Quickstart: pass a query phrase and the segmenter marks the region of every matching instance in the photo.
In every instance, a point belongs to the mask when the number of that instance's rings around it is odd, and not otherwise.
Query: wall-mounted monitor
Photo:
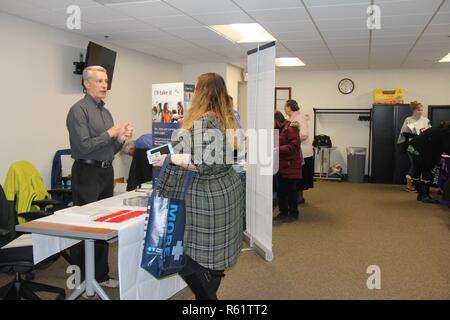
[[[117,53],[114,51],[90,41],[87,48],[86,56],[85,67],[97,65],[104,67],[107,71],[108,79],[109,80],[108,85],[108,90],[112,89],[111,88],[113,77],[116,57]]]

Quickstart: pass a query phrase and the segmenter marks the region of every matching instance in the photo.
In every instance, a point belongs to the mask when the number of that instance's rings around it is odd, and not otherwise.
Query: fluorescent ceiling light
[[[238,43],[251,43],[266,42],[275,41],[276,39],[269,33],[257,23],[247,23],[243,24],[239,24],[217,25],[212,25],[208,27],[215,32],[233,42]]]
[[[450,53],[447,54],[447,55],[440,60],[438,61],[441,62],[450,62]]]
[[[280,58],[276,58],[275,65],[279,67],[302,66],[306,66],[305,65],[299,58],[295,57],[282,57]]]

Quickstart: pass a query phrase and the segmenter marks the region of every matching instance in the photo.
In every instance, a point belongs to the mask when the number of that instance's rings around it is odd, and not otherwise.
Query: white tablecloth
[[[61,223],[71,225],[104,228],[118,230],[118,264],[120,288],[120,299],[167,299],[182,289],[187,286],[179,275],[174,275],[161,280],[156,279],[143,269],[140,266],[142,256],[144,233],[144,226],[145,214],[121,223],[112,223],[83,221],[76,217],[69,217],[66,215],[60,215],[56,214],[39,220],[44,222]],[[43,260],[50,256],[63,250],[79,242],[78,240],[60,237],[33,234],[33,251],[35,263]],[[132,191],[117,196],[92,203],[85,206],[96,208],[137,209],[145,209],[147,208],[123,206],[123,199],[132,197],[145,195],[145,193]]]

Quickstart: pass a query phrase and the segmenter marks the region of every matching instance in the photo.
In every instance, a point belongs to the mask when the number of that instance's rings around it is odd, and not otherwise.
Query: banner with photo
[[[153,147],[163,145],[169,143],[172,135],[175,130],[179,129],[186,113],[190,108],[195,87],[194,85],[187,84],[180,82],[182,83],[174,83],[152,84],[152,125]]]

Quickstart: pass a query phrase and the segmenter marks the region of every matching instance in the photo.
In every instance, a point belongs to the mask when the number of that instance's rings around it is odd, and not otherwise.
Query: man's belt
[[[82,163],[91,165],[95,165],[99,166],[103,168],[108,168],[112,166],[112,161],[107,160],[105,161],[92,160],[86,159],[78,159],[75,161]]]

